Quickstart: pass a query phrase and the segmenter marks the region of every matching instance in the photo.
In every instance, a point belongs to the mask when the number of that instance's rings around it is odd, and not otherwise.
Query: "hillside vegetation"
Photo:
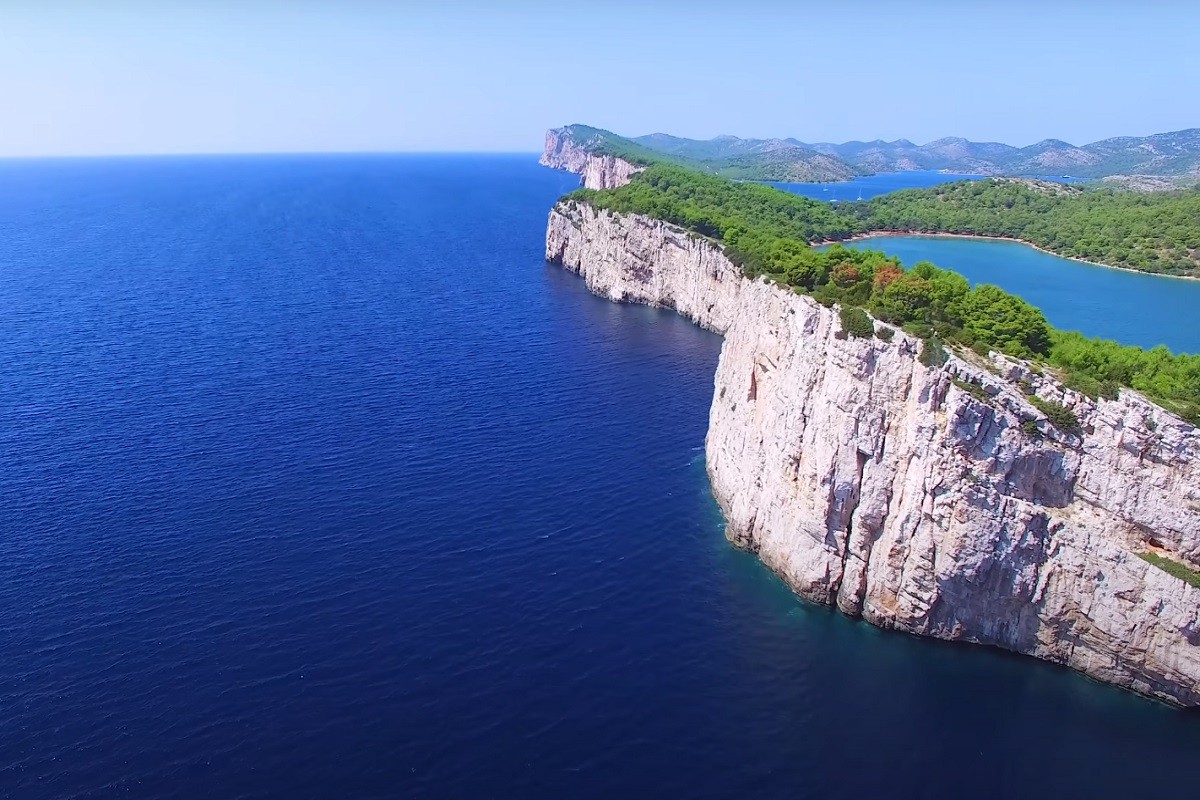
[[[1143,271],[1177,275],[1200,274],[1200,189],[1148,194],[1099,189],[1079,190],[1048,183],[1008,179],[994,179],[986,181],[963,181],[929,188],[899,191],[841,209],[856,218],[859,228],[972,234],[1017,238],[1060,254]]]
[[[1121,384],[1140,390],[1195,423],[1200,417],[1200,355],[1173,355],[1164,346],[1148,350],[1052,329],[1042,312],[1020,298],[990,284],[971,287],[965,277],[922,261],[906,271],[898,260],[876,251],[848,249],[838,244],[820,253],[810,248],[809,241],[840,237],[863,230],[864,222],[851,213],[838,211],[823,203],[757,184],[739,184],[674,166],[656,165],[645,170],[626,186],[607,191],[578,190],[567,199],[622,213],[638,213],[661,219],[713,240],[749,277],[765,276],[826,303],[866,309],[876,317],[934,342],[947,341],[980,350],[994,349],[1014,356],[1047,362],[1061,370],[1068,384],[1092,396],[1113,396]]]
[[[700,165],[692,160],[662,153],[606,130],[580,124],[568,125],[563,129],[573,140],[586,150],[597,155],[607,155],[620,158],[638,166],[648,166],[659,163],[686,165],[696,169]]]
[[[1177,176],[1184,185],[1200,181],[1200,128],[1140,137],[1117,137],[1079,146],[1057,139],[1047,139],[1021,148],[995,142],[976,142],[958,137],[947,137],[920,146],[906,140],[802,145],[840,158],[857,169],[883,172],[913,170],[944,170],[993,175],[1069,175],[1086,178],[1098,178],[1115,175]]]
[[[733,137],[722,137],[706,142],[702,142],[659,134],[635,139],[620,136],[607,130],[576,124],[562,130],[586,150],[599,155],[616,156],[639,166],[670,164],[686,167],[701,172],[737,180],[804,182],[842,181],[852,178],[857,172],[839,159],[783,140],[744,140]]]
[[[629,138],[586,125],[573,125],[563,129],[581,142],[596,141],[606,154],[618,155],[641,165],[672,163],[731,178],[774,181],[838,181],[860,174],[917,170],[943,170],[962,173],[1020,176],[1039,175],[1099,178],[1110,176],[1158,176],[1161,180],[1187,187],[1200,181],[1200,128],[1141,137],[1118,137],[1080,146],[1050,138],[1022,148],[995,142],[976,142],[953,136],[918,145],[908,140],[831,143],[806,143],[793,138],[757,139],[723,135],[705,141],[659,133]]]
[[[646,214],[724,241],[740,253],[741,262],[760,272],[772,271],[771,244],[783,239],[802,242],[843,237],[862,229],[854,219],[838,212],[831,205],[756,183],[740,183],[701,174],[676,166],[656,165],[641,173],[627,185],[615,190],[596,192],[581,190],[573,195],[597,206],[617,211]]]

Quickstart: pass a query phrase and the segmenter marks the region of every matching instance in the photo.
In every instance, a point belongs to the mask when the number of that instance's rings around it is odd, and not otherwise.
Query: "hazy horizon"
[[[630,136],[660,132],[704,140],[720,135],[830,142],[908,139],[919,144],[950,136],[1024,146],[1052,137],[1080,145],[1117,136],[1142,136],[1200,126],[1179,90],[1200,80],[1200,57],[1180,44],[1164,44],[1162,33],[1200,26],[1200,10],[1181,2],[1143,3],[1134,12],[1110,3],[1039,4],[1021,1],[998,8],[963,8],[939,0],[903,10],[878,1],[837,9],[751,0],[736,9],[710,2],[662,4],[650,10],[618,1],[601,10],[522,0],[499,9],[476,2],[442,4],[249,0],[243,3],[179,3],[166,7],[139,0],[118,0],[102,10],[80,2],[17,2],[0,11],[9,44],[0,54],[0,103],[7,124],[0,131],[0,157],[348,153],[537,152],[546,129],[580,121]]]

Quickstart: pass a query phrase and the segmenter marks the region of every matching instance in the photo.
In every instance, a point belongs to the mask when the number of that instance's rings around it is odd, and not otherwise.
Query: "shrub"
[[[1038,397],[1034,396],[1029,398],[1030,402],[1049,419],[1054,426],[1065,433],[1077,435],[1082,435],[1082,429],[1076,415],[1064,406],[1056,402],[1044,400]]]
[[[939,367],[945,364],[949,356],[941,342],[936,338],[930,338],[925,340],[919,358],[920,362],[927,367]]]
[[[874,326],[869,316],[860,308],[843,306],[840,311],[840,318],[843,331],[851,337],[868,338],[874,334]]]
[[[905,332],[923,339],[929,339],[934,333],[934,328],[929,323],[911,322],[903,325],[902,328]]]
[[[990,401],[991,397],[982,386],[974,383],[962,380],[958,378],[952,378],[952,381],[957,387],[971,395],[980,401],[986,403]]]
[[[1031,420],[1026,420],[1021,423],[1021,429],[1026,435],[1037,438],[1041,438],[1041,433],[1036,420],[1030,419]]]
[[[876,337],[885,342],[892,342],[894,335],[894,329],[884,326],[880,326],[875,329]]]

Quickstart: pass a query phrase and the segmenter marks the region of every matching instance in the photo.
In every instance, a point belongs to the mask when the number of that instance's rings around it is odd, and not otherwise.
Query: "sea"
[[[949,182],[985,180],[988,176],[969,173],[959,173],[937,170],[915,170],[902,172],[882,173],[856,177],[851,180],[836,182],[767,182],[771,186],[808,197],[833,203],[868,200],[880,195],[906,189],[926,188]],[[1067,175],[1030,175],[1025,177],[1032,179],[1063,183],[1079,183],[1085,179]]]
[[[982,180],[985,176],[976,174],[944,172],[935,170],[923,170],[859,176],[849,181],[809,183],[799,182],[767,182],[773,187],[812,198],[836,203],[871,199],[877,196],[904,189],[926,188],[943,183],[967,180]]]
[[[751,555],[730,547],[704,471],[703,444],[720,339],[667,312],[609,303],[542,258],[547,211],[578,179],[519,155],[196,157],[0,161],[0,717],[0,797],[32,800],[78,798],[779,798],[1143,797],[1187,795],[1200,745],[1200,719],[1031,658],[887,632],[797,599]],[[1136,276],[1164,302],[1151,313],[1087,303],[1110,273],[1088,266],[1071,294],[1039,296],[1052,320],[1139,343],[1172,339],[1194,315],[1169,302],[1182,282]],[[989,279],[1008,286],[1012,260],[998,260]]]

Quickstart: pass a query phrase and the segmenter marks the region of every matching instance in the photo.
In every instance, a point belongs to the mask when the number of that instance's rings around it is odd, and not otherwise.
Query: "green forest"
[[[784,238],[798,244],[820,239],[837,239],[862,230],[861,225],[847,215],[837,213],[831,205],[753,182],[740,183],[677,166],[661,164],[648,168],[628,184],[618,189],[602,191],[580,190],[569,196],[615,211],[646,214],[723,241],[739,252],[742,263],[751,263],[752,272],[773,272],[769,245]]]
[[[926,189],[905,190],[881,196],[862,204],[849,204],[839,209],[867,229],[957,233],[1017,238],[1062,255],[1150,272],[1177,275],[1200,275],[1200,189],[1172,192],[1143,193],[1105,189],[1077,189],[1054,184],[1013,179],[956,182]]]
[[[970,286],[965,277],[923,261],[906,270],[899,261],[876,251],[851,249],[837,244],[819,253],[809,246],[811,241],[842,238],[867,227],[868,222],[820,202],[758,184],[733,182],[674,166],[653,165],[625,186],[610,191],[578,190],[566,199],[622,213],[638,213],[661,219],[713,240],[750,278],[762,275],[826,304],[865,309],[878,319],[897,325],[934,343],[951,342],[983,352],[991,349],[1055,366],[1069,385],[1092,396],[1114,396],[1119,385],[1138,389],[1193,422],[1200,420],[1200,355],[1175,355],[1162,346],[1148,350],[1052,329],[1039,309],[994,285]]]

